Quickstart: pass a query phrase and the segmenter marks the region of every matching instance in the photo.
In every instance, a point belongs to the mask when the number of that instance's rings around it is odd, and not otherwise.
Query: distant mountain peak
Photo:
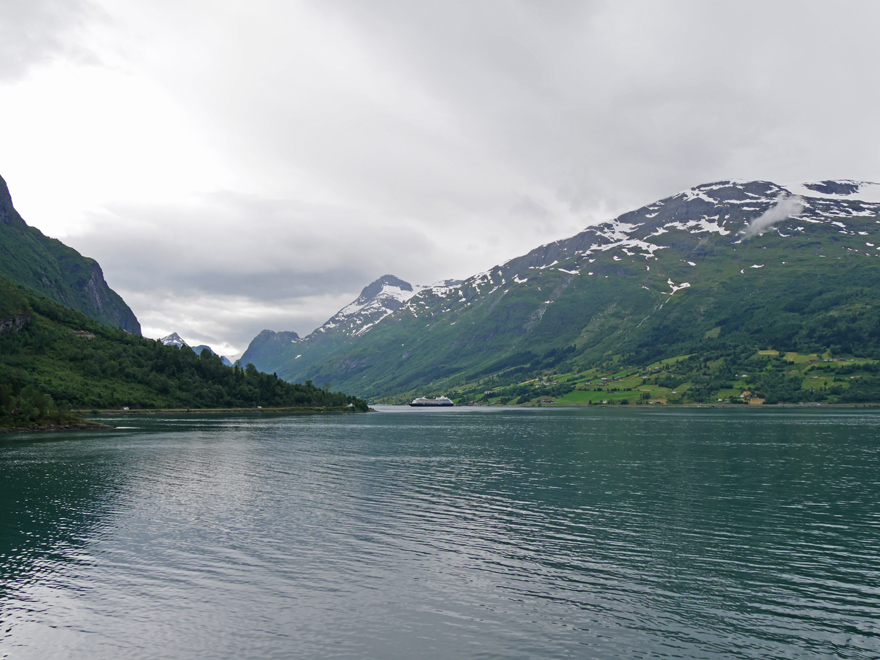
[[[165,345],[173,345],[179,347],[188,346],[187,342],[176,332],[173,332],[167,336],[160,339],[159,341]]]
[[[348,335],[359,335],[367,332],[381,320],[398,309],[425,287],[414,287],[409,283],[393,275],[387,274],[379,278],[363,289],[357,299],[344,307],[315,332],[326,333],[332,330]]]
[[[386,274],[376,280],[364,288],[357,300],[370,300],[375,298],[387,290],[399,289],[403,292],[412,292],[413,288],[411,284],[391,274]]]
[[[287,331],[279,333],[268,329],[264,329],[259,333],[255,339],[265,340],[279,335],[283,335],[284,340],[291,342],[295,342],[301,339],[295,331]]]
[[[349,341],[367,334],[379,323],[393,314],[421,294],[447,295],[461,285],[460,280],[444,280],[431,285],[413,285],[391,274],[386,274],[367,285],[356,299],[341,309],[320,327],[303,339],[294,332],[278,332],[263,330],[253,339],[241,359],[241,364],[254,363],[259,369],[273,371],[267,367],[270,363],[275,364],[284,356],[292,361],[325,350],[327,346]]]
[[[201,354],[203,350],[207,349],[211,354],[218,355],[210,346],[206,345],[190,346],[177,332],[172,332],[172,333],[158,340],[166,346],[176,346],[177,348],[190,347],[197,355]],[[232,366],[233,362],[228,358],[224,356],[219,356],[225,366]],[[264,333],[270,331],[263,331]]]

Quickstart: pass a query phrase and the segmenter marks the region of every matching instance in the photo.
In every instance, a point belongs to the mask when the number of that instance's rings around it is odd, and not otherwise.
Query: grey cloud
[[[303,336],[327,320],[331,314],[352,300],[351,295],[306,297],[275,301],[271,304],[265,304],[245,298],[226,295],[179,295],[171,291],[128,291],[121,289],[123,296],[138,314],[145,335],[157,338],[177,331],[190,343],[206,343],[222,354],[230,355],[242,352],[251,340],[263,329],[295,331]],[[332,313],[321,313],[325,309],[333,309]]]
[[[521,195],[515,204],[511,207],[511,213],[515,216],[537,221],[545,222],[553,218],[553,214],[545,205],[528,195]]]
[[[77,29],[103,15],[90,0],[0,0],[0,79],[15,79],[25,74],[30,67],[60,55],[82,60],[94,59],[89,51],[75,36]]]
[[[261,325],[259,331],[274,321],[293,325],[276,325],[270,329],[308,333],[353,299],[366,284],[389,271],[413,282],[421,282],[434,271],[445,272],[445,258],[419,229],[385,226],[376,218],[362,219],[350,209],[226,193],[205,196],[197,206],[117,205],[101,216],[92,216],[89,229],[64,241],[102,264],[109,284],[127,299],[144,326],[155,325],[178,300],[211,300],[211,304],[199,314],[218,325],[224,315],[230,332],[227,340],[240,344],[249,340],[243,329]],[[262,319],[249,318],[248,308],[259,308]],[[198,341],[211,341],[201,329]],[[186,304],[179,304],[179,314],[186,314]],[[186,327],[171,327],[182,334]]]
[[[451,106],[468,138],[486,144],[506,162],[513,162],[532,181],[542,181],[579,212],[601,201],[618,211],[703,181],[760,174],[768,179],[789,171],[807,179],[828,168],[866,170],[875,168],[878,133],[869,117],[879,95],[856,60],[877,61],[880,49],[871,32],[880,18],[880,6],[866,2],[830,7],[817,2],[716,4],[699,2],[567,3],[510,2],[496,3],[411,3],[403,1],[382,3],[330,2],[385,55],[383,62],[407,70],[406,75]],[[827,93],[829,81],[853,97],[842,117],[839,94]],[[848,137],[867,129],[871,139],[863,143],[848,141],[840,148],[838,130]],[[842,25],[853,31],[848,38],[835,29]]]
[[[822,2],[717,4],[694,1],[579,2],[489,1],[480,3],[328,0],[306,4],[310,17],[326,20],[324,40],[290,51],[284,30],[264,34],[266,46],[247,53],[237,49],[217,53],[218,71],[196,77],[182,67],[175,92],[203,104],[215,119],[230,128],[223,134],[286,165],[293,176],[304,173],[329,194],[387,214],[390,225],[402,217],[466,232],[468,223],[504,223],[508,236],[500,248],[523,249],[510,237],[530,235],[532,219],[508,214],[521,196],[553,200],[587,221],[613,215],[702,182],[727,178],[827,178],[829,169],[857,178],[874,179],[880,135],[870,112],[880,98],[876,86],[865,83],[866,68],[847,65],[852,51],[865,63],[880,59],[880,45],[871,32],[880,17],[880,4],[854,3],[835,7],[831,25]],[[277,25],[300,24],[297,10],[278,4]],[[852,97],[842,118],[839,96],[825,92],[828,80]],[[848,24],[851,35],[837,34],[833,25]]]
[[[341,299],[387,271],[420,284],[447,277],[462,278],[599,221],[703,182],[730,178],[775,180],[780,183],[836,177],[876,180],[880,159],[880,126],[873,117],[880,95],[871,67],[880,57],[874,26],[880,23],[880,3],[864,2],[830,4],[815,1],[712,3],[694,0],[612,2],[607,0],[488,0],[481,2],[314,0],[298,3],[270,0],[251,12],[221,0],[212,8],[211,25],[194,25],[200,39],[180,28],[203,14],[203,6],[192,0],[156,7],[143,2],[131,23],[150,13],[146,41],[126,50],[128,32],[118,38],[133,71],[142,72],[197,119],[245,190],[263,191],[255,196],[218,192],[189,205],[144,201],[110,204],[105,218],[91,217],[91,229],[70,238],[75,247],[101,261],[111,285],[136,297],[135,312],[161,320],[165,309],[186,310],[172,294],[206,300],[198,314],[234,334],[263,314],[268,328],[307,331],[333,313]],[[27,54],[30,62],[59,51],[85,2],[68,1],[67,22],[46,22],[44,43]],[[240,321],[210,308],[241,305]],[[236,39],[211,38],[234,30]]]
[[[201,270],[179,273],[164,282],[165,286],[179,293],[196,295],[206,293],[246,297],[252,300],[279,303],[296,298],[326,294],[339,294],[351,291],[353,286],[374,279],[375,269],[354,266],[350,268],[331,267],[317,272],[304,272],[292,269],[237,273],[231,270]],[[149,290],[157,284],[155,280],[142,282],[143,290]],[[132,280],[125,283],[131,289]]]

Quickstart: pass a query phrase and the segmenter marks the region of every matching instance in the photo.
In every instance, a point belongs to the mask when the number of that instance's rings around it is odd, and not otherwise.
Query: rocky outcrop
[[[109,287],[104,279],[103,271],[97,262],[92,262],[92,272],[83,289],[87,300],[94,312],[89,315],[99,319],[107,319],[110,323],[132,334],[140,335],[140,324],[132,311],[118,294]]]
[[[0,223],[12,227],[19,229],[26,227],[26,225],[13,206],[10,193],[6,182],[0,176]]]
[[[13,332],[17,332],[30,322],[31,318],[29,314],[20,314],[9,317],[0,319],[0,336]]]

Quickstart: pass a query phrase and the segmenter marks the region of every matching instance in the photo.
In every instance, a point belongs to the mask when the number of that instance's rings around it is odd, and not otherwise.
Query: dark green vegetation
[[[0,275],[25,288],[67,306],[75,309],[108,326],[121,328],[133,334],[140,334],[140,326],[134,314],[118,294],[108,287],[98,263],[81,255],[75,250],[54,239],[44,236],[38,229],[28,226],[14,208],[5,181],[0,177]]]
[[[63,421],[70,409],[157,408],[307,407],[363,411],[368,408],[363,400],[306,383],[290,384],[272,375],[260,373],[252,366],[243,369],[224,366],[219,357],[205,350],[198,356],[189,348],[180,349],[108,327],[80,313],[0,279],[0,425],[31,425],[54,420]]]
[[[21,388],[14,383],[10,385],[0,384],[0,429],[17,428],[32,428],[44,426],[61,426],[79,423],[83,421],[71,413],[67,404],[57,405],[51,396],[31,386]]]
[[[880,205],[844,199],[806,197],[804,214],[782,221],[764,234],[745,239],[739,230],[774,205],[781,188],[767,182],[705,185],[587,230],[570,239],[549,244],[464,282],[459,288],[421,293],[362,336],[337,337],[330,350],[310,350],[311,337],[298,343],[279,342],[263,365],[290,379],[329,380],[360,395],[402,402],[413,396],[457,393],[460,401],[480,399],[485,391],[504,387],[507,402],[536,402],[544,398],[572,402],[627,400],[637,404],[649,390],[617,387],[613,397],[583,383],[624,373],[646,375],[648,384],[660,388],[664,402],[740,401],[742,391],[758,391],[767,403],[815,401],[843,402],[880,401],[872,364],[880,355]],[[863,366],[856,374],[840,374],[842,363],[821,361],[856,357]],[[681,358],[674,369],[648,373],[659,362]],[[813,354],[811,368],[788,365],[787,352],[796,361]],[[538,393],[528,380],[559,381]],[[771,359],[758,352],[776,350],[783,356]],[[820,367],[827,367],[830,380],[817,377]]]

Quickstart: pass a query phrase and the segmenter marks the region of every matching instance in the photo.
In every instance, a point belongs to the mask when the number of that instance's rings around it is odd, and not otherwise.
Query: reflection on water
[[[0,657],[45,658],[57,657],[552,658],[560,657],[777,658],[818,657],[875,658],[880,654],[880,510],[880,415],[869,411],[633,410],[387,410],[379,414],[339,417],[276,418],[194,417],[125,420],[133,428],[105,434],[1,438]]]

